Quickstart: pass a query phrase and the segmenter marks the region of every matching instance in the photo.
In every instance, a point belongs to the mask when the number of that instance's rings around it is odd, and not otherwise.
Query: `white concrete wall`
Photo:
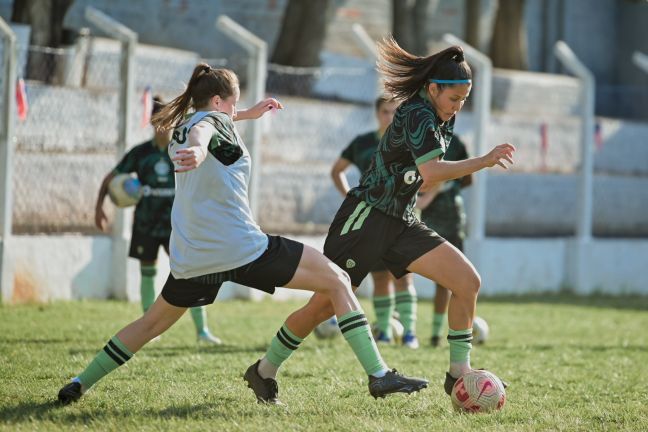
[[[66,235],[62,236],[13,236],[10,252],[15,270],[13,297],[3,299],[7,303],[116,297],[139,302],[139,270],[137,260],[128,259],[128,288],[115,290],[112,286],[110,270],[110,237]],[[488,238],[480,245],[466,243],[467,254],[475,263],[482,277],[482,294],[519,294],[533,292],[555,292],[568,287],[569,238],[542,239],[500,238]],[[648,240],[610,239],[597,239],[592,241],[585,255],[590,286],[578,291],[583,294],[602,292],[610,294],[631,293],[648,294]],[[270,296],[232,284],[225,284],[219,295],[219,301],[237,297],[261,300]],[[434,294],[434,283],[417,276],[414,281],[420,298],[431,298]],[[164,253],[159,253],[156,286],[160,290],[168,275],[168,259]],[[278,289],[273,299],[280,300],[297,297],[308,298],[309,292]],[[321,251],[324,241],[324,236],[292,237]],[[373,291],[368,277],[360,287],[358,295],[367,296]]]

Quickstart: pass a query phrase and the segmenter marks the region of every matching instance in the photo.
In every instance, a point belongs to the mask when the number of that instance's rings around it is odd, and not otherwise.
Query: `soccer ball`
[[[473,413],[485,413],[501,409],[505,405],[506,397],[504,386],[500,379],[491,372],[483,370],[472,370],[459,378],[453,387],[451,394],[451,400],[455,410]]]
[[[117,174],[110,182],[108,186],[108,193],[112,202],[118,207],[128,207],[137,204],[142,195],[142,188],[139,179],[128,174]]]
[[[334,338],[340,334],[341,332],[339,328],[337,320],[335,316],[334,316],[319,324],[314,330],[315,336],[319,339],[330,339]]]
[[[397,318],[393,317],[390,320],[390,324],[392,332],[392,336],[393,340],[397,344],[401,342],[404,334],[404,326]],[[371,327],[374,340],[378,337],[380,331],[378,327],[377,322],[374,322]]]
[[[475,317],[473,321],[473,342],[477,344],[481,344],[485,343],[489,336],[489,327],[487,323],[483,318],[479,317]]]

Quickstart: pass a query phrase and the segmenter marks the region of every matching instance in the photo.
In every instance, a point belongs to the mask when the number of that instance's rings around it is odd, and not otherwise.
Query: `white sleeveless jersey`
[[[248,200],[248,187],[251,165],[250,155],[237,132],[230,117],[220,112],[197,112],[187,121],[175,129],[168,150],[172,159],[178,149],[189,147],[188,135],[190,128],[202,120],[208,122],[217,128],[206,150],[207,156],[201,165],[190,171],[176,174],[176,192],[171,215],[170,260],[171,272],[175,278],[183,279],[230,270],[254,261],[267,249],[268,239],[253,219]]]

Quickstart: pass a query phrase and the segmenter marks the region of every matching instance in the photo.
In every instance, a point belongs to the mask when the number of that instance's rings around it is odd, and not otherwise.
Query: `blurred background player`
[[[421,210],[421,221],[435,231],[458,249],[463,252],[463,241],[465,237],[466,220],[463,201],[460,190],[472,184],[472,173],[463,177],[441,183],[437,187],[419,196],[417,202],[417,208]],[[437,282],[434,303],[434,309],[432,327],[431,345],[435,347],[439,345],[441,333],[446,316],[451,292]],[[468,159],[468,154],[465,146],[458,136],[454,135],[443,157],[447,161],[458,161]]]
[[[108,222],[103,206],[109,183],[117,175],[123,173],[136,173],[142,185],[143,195],[135,209],[129,256],[140,261],[141,278],[140,283],[141,305],[145,313],[155,300],[155,277],[157,272],[156,263],[158,251],[161,245],[168,254],[171,229],[171,212],[175,190],[175,184],[173,164],[166,150],[171,139],[171,131],[156,131],[152,139],[136,146],[127,152],[115,168],[105,176],[99,190],[95,211],[95,225],[104,232]],[[198,341],[210,344],[221,345],[221,340],[210,333],[207,323],[205,306],[191,308],[191,315],[196,329]],[[160,97],[156,96],[153,100],[152,114],[156,113],[164,106]]]
[[[377,323],[376,343],[391,343],[394,337],[390,321],[395,309],[398,313],[399,318],[404,328],[402,342],[404,346],[415,349],[420,346],[416,335],[417,298],[412,275],[408,274],[398,279],[394,278],[383,262],[379,262],[371,271],[374,287],[373,302]],[[398,105],[397,101],[384,95],[377,98],[375,102],[375,113],[378,124],[378,129],[355,137],[343,151],[332,167],[331,175],[336,188],[345,197],[350,189],[345,171],[353,164],[363,173],[370,167],[373,155],[379,144],[380,140],[391,123]]]

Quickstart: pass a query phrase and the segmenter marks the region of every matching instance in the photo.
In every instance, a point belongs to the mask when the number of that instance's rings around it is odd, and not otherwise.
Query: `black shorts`
[[[367,204],[357,198],[348,196],[338,211],[330,227],[324,247],[324,254],[349,274],[354,286],[359,286],[364,277],[378,265],[381,260],[397,280],[408,273],[407,267],[415,260],[446,241],[423,223],[417,222],[409,226],[402,220],[389,216],[374,208],[367,210]]]
[[[167,254],[169,253],[169,237],[154,237],[133,231],[130,244],[129,256],[142,261],[155,261],[157,258],[160,246],[163,247]]]
[[[283,286],[292,280],[298,267],[304,248],[303,244],[283,237],[268,235],[269,242],[266,251],[258,258],[250,263],[228,271],[204,275],[186,279],[176,279],[170,274],[162,290],[161,295],[169,304],[179,307],[195,307],[213,303],[222,284],[227,281],[233,282],[273,294],[276,287]]]
[[[446,236],[444,237],[448,242],[454,246],[459,250],[463,252],[464,248],[463,242],[463,238],[457,234],[456,235]]]
[[[381,272],[388,271],[388,269],[385,263],[381,260],[379,260],[370,270],[371,273],[377,272]]]

